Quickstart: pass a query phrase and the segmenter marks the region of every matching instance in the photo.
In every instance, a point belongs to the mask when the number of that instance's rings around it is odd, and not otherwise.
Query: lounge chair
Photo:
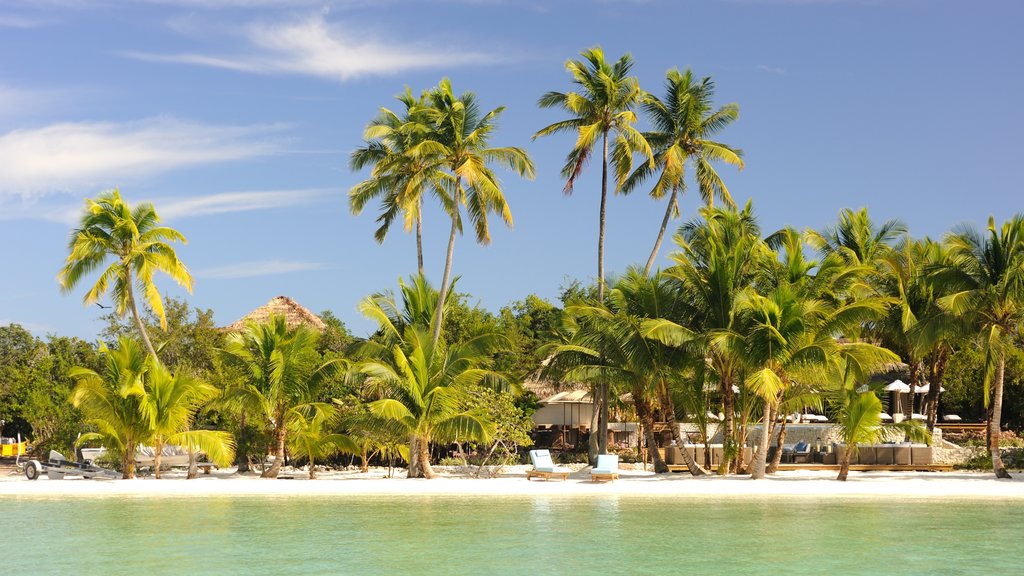
[[[793,463],[811,463],[812,459],[812,448],[809,442],[800,441],[793,447]]]
[[[962,418],[956,414],[947,414],[941,419],[945,422],[961,422]]]
[[[599,454],[596,465],[591,471],[591,478],[593,482],[601,482],[614,480],[618,478],[618,456],[611,454]]]
[[[552,477],[560,477],[561,480],[566,480],[571,470],[563,467],[555,466],[551,458],[549,450],[530,450],[530,456],[534,469],[527,471],[527,479],[528,481],[535,477],[542,478],[549,481]]]

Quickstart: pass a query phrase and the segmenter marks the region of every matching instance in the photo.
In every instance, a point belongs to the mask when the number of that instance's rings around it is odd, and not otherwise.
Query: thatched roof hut
[[[287,296],[277,296],[264,305],[254,310],[224,329],[230,331],[241,331],[249,321],[262,322],[273,316],[283,316],[290,329],[298,325],[305,325],[322,332],[326,329],[326,324],[316,315]]]

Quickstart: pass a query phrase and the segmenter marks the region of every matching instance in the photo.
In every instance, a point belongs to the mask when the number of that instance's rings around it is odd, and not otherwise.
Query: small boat
[[[165,445],[161,452],[161,467],[170,467],[187,466],[189,462],[188,450],[180,446]],[[155,462],[155,447],[141,446],[135,451],[135,461],[138,466],[153,466]],[[98,448],[84,448],[80,450],[83,461],[91,463],[105,455],[107,451],[103,446]],[[196,452],[196,460],[200,460],[200,455]]]

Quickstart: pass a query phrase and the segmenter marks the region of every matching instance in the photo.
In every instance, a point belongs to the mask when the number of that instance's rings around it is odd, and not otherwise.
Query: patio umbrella
[[[896,397],[895,406],[896,406],[895,413],[901,413],[902,411],[900,394],[910,393],[911,387],[899,379],[897,379],[885,386],[884,390],[891,392],[896,393],[895,399]]]

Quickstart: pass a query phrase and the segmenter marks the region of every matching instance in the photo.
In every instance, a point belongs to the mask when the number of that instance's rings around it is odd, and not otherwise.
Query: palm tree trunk
[[[193,447],[189,446],[188,448],[189,456],[189,462],[187,472],[186,479],[195,479],[198,475],[198,468],[196,459],[197,455]]]
[[[846,481],[848,476],[852,452],[856,445],[847,444],[839,463],[840,465],[840,471],[837,480],[842,481]]]
[[[125,450],[122,456],[122,479],[135,479],[135,443],[130,441],[125,443]]]
[[[769,424],[774,419],[774,404],[765,399],[765,403],[762,432],[759,440],[757,453],[755,457],[753,470],[751,476],[752,479],[763,479],[766,473],[767,455],[770,433]],[[742,461],[742,451],[740,458]]]
[[[645,276],[649,275],[659,252],[672,212],[678,192],[676,188],[672,186],[672,190],[663,220],[653,249],[645,266],[644,273]]]
[[[728,446],[733,440],[735,424],[734,419],[734,395],[730,378],[723,378],[722,383],[724,420],[723,447]],[[730,473],[731,462],[728,450],[723,450],[723,461],[720,465],[720,473],[726,475]]]
[[[689,472],[694,476],[702,476],[708,473],[698,465],[689,451],[684,449],[686,443],[682,437],[675,415],[675,405],[667,391],[662,396],[662,406],[669,424],[673,439],[678,447]]]
[[[1001,413],[1005,371],[1005,356],[1004,352],[999,352],[999,357],[994,385],[992,404],[992,415],[989,424],[989,431],[991,438],[990,448],[994,473],[997,478],[1011,478],[1001,459],[999,446],[1000,442],[1000,429]]]
[[[244,443],[239,440],[236,454],[237,468],[236,473],[250,472],[249,457],[249,436],[246,431],[246,416],[244,413],[240,416],[239,429],[239,435],[244,435],[247,439]],[[236,438],[240,437],[236,434]]]
[[[647,444],[648,450],[652,455],[655,473],[667,473],[669,470],[664,460],[661,455],[654,432],[654,422],[653,413],[648,399],[645,390],[638,386],[633,388],[634,403],[637,411],[637,414],[644,428],[645,440]]]
[[[155,452],[154,457],[154,464],[155,478],[160,480],[161,476],[161,466],[162,456],[163,442],[159,439],[154,442],[154,448]]]
[[[606,130],[603,135],[602,174],[602,184],[599,215],[598,270],[598,298],[599,302],[603,303],[605,290],[604,273],[604,248],[606,213],[607,185],[608,175],[608,135]]]
[[[772,461],[766,471],[768,474],[772,474],[776,473],[781,462],[782,452],[786,435],[786,427],[787,423],[784,417],[779,428],[779,432],[776,443],[776,449]]]
[[[606,383],[600,385],[600,399],[601,403],[598,429],[599,427],[598,447],[600,454],[607,454],[608,431],[609,417],[609,392],[610,386]]]
[[[314,458],[311,453],[309,456],[309,479],[316,479],[315,470],[315,463]]]
[[[600,412],[600,386],[594,386],[591,391],[593,398],[592,412],[590,426],[590,434],[588,440],[588,459],[591,466],[596,465],[597,456],[600,452],[599,447],[599,439],[598,435]]]
[[[451,275],[454,247],[458,229],[457,225],[457,221],[453,216],[447,250],[446,261],[434,317],[434,322],[432,338],[435,343],[439,340],[443,319],[443,314],[444,306],[449,290],[449,283]]]
[[[417,212],[415,228],[417,253],[418,271],[420,276],[424,276],[424,261],[423,256],[422,233],[422,215]]]
[[[420,464],[419,445],[419,438],[414,434],[410,437],[409,452],[409,465],[407,471],[407,478],[419,478],[423,477],[423,471]]]
[[[275,459],[273,465],[262,473],[260,477],[267,478],[277,478],[279,471],[283,464],[284,459],[286,432],[283,410],[281,410],[275,422],[275,428],[274,432],[275,442]]]
[[[921,385],[920,380],[920,371],[919,364],[917,359],[911,358],[909,362],[910,382],[910,389],[908,401],[904,406],[904,420],[909,421],[912,419],[914,405],[914,401],[916,394],[915,390],[917,386]],[[909,441],[909,435],[905,438]]]
[[[423,477],[427,479],[432,479],[436,477],[436,475],[432,469],[430,462],[429,445],[429,439],[425,438],[419,438],[419,456],[420,466],[423,472]]]
[[[151,355],[157,359],[157,354],[149,337],[139,313],[134,296],[134,290],[129,287],[128,296],[129,307],[144,344]],[[127,284],[131,287],[131,273],[129,269],[127,276]]]
[[[942,382],[946,365],[948,361],[948,352],[944,349],[937,352],[931,370],[929,391],[926,397],[927,415],[927,427],[930,432],[934,432],[937,420],[937,411],[939,395],[941,391]]]

